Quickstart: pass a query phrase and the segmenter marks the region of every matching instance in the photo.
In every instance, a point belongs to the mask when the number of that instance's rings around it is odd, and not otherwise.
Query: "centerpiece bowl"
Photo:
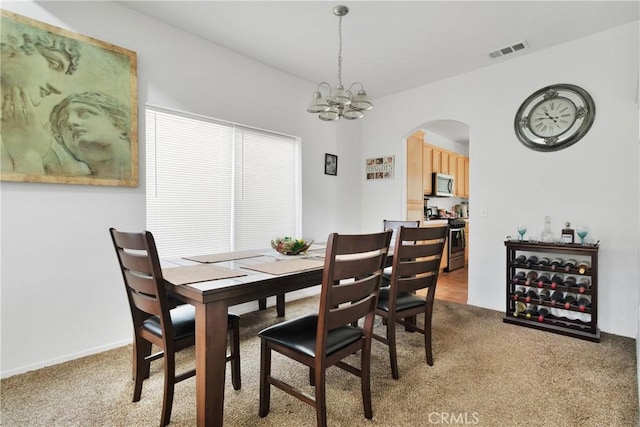
[[[271,245],[273,249],[282,254],[287,255],[297,255],[306,252],[313,242],[302,239],[297,239],[289,237],[285,237],[283,238],[277,238],[271,241]]]

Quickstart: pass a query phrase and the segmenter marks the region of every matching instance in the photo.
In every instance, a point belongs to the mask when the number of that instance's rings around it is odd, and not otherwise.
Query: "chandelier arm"
[[[328,89],[330,94],[332,88],[330,84],[326,82],[322,82],[320,83],[319,83],[316,90],[319,92],[321,92],[320,90],[321,86],[326,86]]]
[[[364,87],[362,83],[360,82],[355,82],[351,84],[348,91],[352,93],[353,93],[352,90],[355,85],[359,85],[361,90],[364,90]]]

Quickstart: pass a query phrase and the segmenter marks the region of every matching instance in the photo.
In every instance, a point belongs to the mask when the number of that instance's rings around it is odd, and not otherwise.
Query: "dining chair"
[[[397,231],[400,226],[409,227],[420,227],[420,220],[413,221],[397,220],[388,220],[384,219],[383,222],[383,230],[392,229],[392,236],[390,246],[392,249],[395,245],[395,240],[397,233]],[[381,287],[385,287],[389,285],[391,279],[392,267],[386,267],[383,272]]]
[[[370,384],[370,362],[371,340],[376,301],[392,233],[388,230],[380,233],[352,235],[330,234],[327,243],[318,313],[296,318],[267,328],[258,333],[261,340],[260,390],[259,417],[265,417],[270,409],[270,386],[274,386],[315,407],[318,427],[327,426],[325,370],[334,365],[360,378],[365,418],[373,418]],[[271,375],[272,350],[309,367],[309,382],[315,389],[314,397]],[[360,368],[344,362],[344,358],[360,351]],[[351,325],[360,318],[365,318],[362,328]]]
[[[185,304],[172,308],[167,294],[153,234],[147,231],[136,233],[122,232],[110,227],[110,233],[119,263],[127,294],[134,327],[133,360],[133,375],[135,382],[132,402],[140,401],[143,382],[150,374],[150,362],[164,357],[164,387],[161,426],[167,425],[170,421],[175,384],[196,375],[195,368],[176,375],[175,360],[175,353],[195,345],[195,308],[191,305]],[[231,350],[226,360],[232,362],[232,386],[237,390],[241,388],[239,341],[239,316],[229,313],[228,320],[229,341]],[[160,348],[159,352],[151,354],[152,344]]]
[[[373,338],[387,345],[389,350],[392,375],[394,379],[399,379],[396,345],[396,323],[403,325],[407,330],[421,332],[424,336],[425,351],[428,365],[433,366],[431,324],[434,299],[436,287],[443,250],[448,233],[448,225],[433,227],[407,227],[399,226],[393,251],[392,272],[390,287],[380,289],[377,304],[376,315],[381,316],[386,326],[386,337],[374,334]],[[413,320],[420,313],[424,314],[424,327],[420,328]],[[426,290],[425,296],[418,295],[420,290]]]

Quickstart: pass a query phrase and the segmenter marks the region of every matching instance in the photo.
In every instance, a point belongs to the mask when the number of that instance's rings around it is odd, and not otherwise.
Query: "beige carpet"
[[[417,426],[440,425],[517,426],[636,426],[638,422],[635,340],[604,333],[600,344],[502,323],[502,313],[438,300],[434,315],[434,367],[426,365],[421,334],[399,332],[399,381],[391,378],[386,347],[374,340],[372,358],[373,421],[364,420],[358,379],[337,368],[328,370],[328,417],[330,426]],[[141,402],[131,403],[131,347],[127,346],[100,354],[5,379],[1,383],[1,426],[154,426],[159,424],[163,376],[161,360],[153,363],[151,378],[145,382]],[[271,413],[265,418],[258,418],[259,329],[276,322],[274,308],[242,316],[242,389],[234,392],[228,374],[225,392],[225,426],[315,426],[314,409],[277,389],[272,389]],[[195,382],[190,379],[177,385],[171,426],[195,426]],[[292,384],[307,385],[308,374],[305,367],[275,355],[273,370]],[[317,298],[287,303],[287,319],[317,309]],[[185,352],[179,363],[185,366],[192,362],[193,353]],[[379,318],[375,324],[379,332],[383,331]]]

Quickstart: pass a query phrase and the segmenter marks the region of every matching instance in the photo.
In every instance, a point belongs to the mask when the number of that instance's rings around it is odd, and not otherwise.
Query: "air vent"
[[[525,49],[529,47],[527,41],[523,41],[516,44],[499,49],[495,51],[490,52],[489,55],[492,59],[498,58],[502,56],[510,54]]]

